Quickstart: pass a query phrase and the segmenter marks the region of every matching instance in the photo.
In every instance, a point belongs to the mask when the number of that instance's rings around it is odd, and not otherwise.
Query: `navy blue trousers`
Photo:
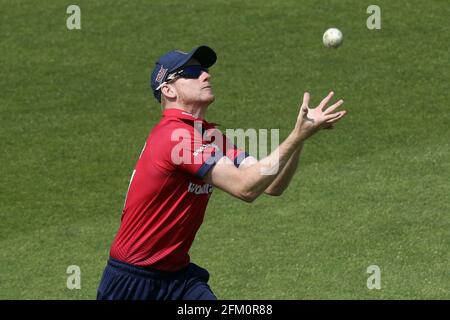
[[[217,300],[207,283],[209,279],[209,275],[208,271],[192,263],[182,270],[174,272],[167,272],[148,269],[131,265],[109,257],[108,262],[103,274],[97,293],[97,300]]]

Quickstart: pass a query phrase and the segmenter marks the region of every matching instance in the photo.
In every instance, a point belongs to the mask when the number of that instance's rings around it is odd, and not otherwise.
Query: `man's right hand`
[[[324,128],[326,129],[330,128],[342,118],[346,113],[346,111],[334,112],[344,102],[342,99],[327,108],[327,105],[335,93],[331,91],[321,102],[316,108],[309,108],[310,93],[306,92],[304,94],[303,100],[294,130],[295,132],[301,140],[305,140],[319,130]]]

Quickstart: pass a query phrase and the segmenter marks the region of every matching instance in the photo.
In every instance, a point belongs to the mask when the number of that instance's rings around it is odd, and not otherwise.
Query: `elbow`
[[[259,195],[259,194],[256,193],[252,191],[248,190],[242,190],[239,195],[238,198],[248,203],[250,203],[254,202]]]
[[[239,197],[242,200],[248,203],[251,203],[255,201],[260,195],[260,194],[253,192],[249,191],[251,192],[242,192]],[[265,190],[264,193],[271,196],[278,197],[282,195],[284,190]]]
[[[252,203],[257,199],[255,198],[251,197],[253,198],[244,198],[243,200],[248,203]]]
[[[248,203],[250,203],[254,202],[255,199],[256,201],[257,196],[254,195],[249,193],[250,194],[242,194],[239,198],[244,201]]]
[[[277,189],[273,189],[267,188],[266,190],[262,191],[259,192],[251,189],[242,189],[239,193],[238,198],[248,203],[252,203],[253,202],[263,193],[272,196],[278,197],[282,195],[284,191],[285,190],[281,188]]]

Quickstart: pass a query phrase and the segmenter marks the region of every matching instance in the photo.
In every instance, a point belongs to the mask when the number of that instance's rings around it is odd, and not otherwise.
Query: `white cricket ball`
[[[339,29],[335,28],[328,28],[330,29],[326,30],[323,36],[323,44],[328,48],[336,48],[340,46],[342,44],[343,40],[343,35],[341,31]]]

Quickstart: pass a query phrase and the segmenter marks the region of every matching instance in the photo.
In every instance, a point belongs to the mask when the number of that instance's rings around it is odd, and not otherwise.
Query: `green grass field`
[[[147,84],[155,59],[172,48],[187,50],[204,43],[218,51],[218,62],[212,69],[215,100],[206,119],[222,124],[220,128],[278,128],[283,139],[294,126],[303,92],[309,90],[315,104],[331,90],[344,99],[348,115],[334,130],[320,132],[306,143],[297,174],[282,198],[262,197],[249,205],[216,189],[207,209],[205,221],[191,249],[191,260],[210,270],[210,285],[220,299],[450,299],[450,145],[449,79],[450,7],[447,1],[377,1],[381,9],[381,30],[368,30],[366,26],[368,1],[276,1],[272,0],[152,1],[76,1],[81,9],[81,30],[66,29],[67,8],[72,2],[51,0],[46,2],[0,0],[1,25],[0,132],[1,139],[0,194],[0,299],[94,299],[112,240],[117,230],[131,172],[149,132],[162,113]],[[343,46],[336,50],[323,48],[321,35],[330,26],[340,27],[345,37]],[[69,290],[66,286],[68,265],[81,267],[81,290]],[[366,283],[370,264],[381,267],[381,290],[368,290]]]

